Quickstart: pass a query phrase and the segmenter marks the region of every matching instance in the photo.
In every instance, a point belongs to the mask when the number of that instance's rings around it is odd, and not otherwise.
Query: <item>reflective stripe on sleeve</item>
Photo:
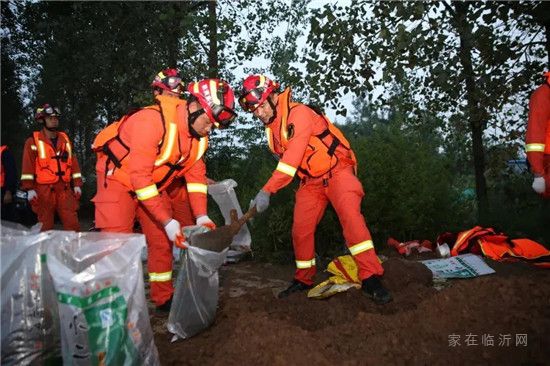
[[[143,201],[151,198],[158,195],[159,193],[155,184],[136,190],[135,192],[138,199],[139,200]]]
[[[374,248],[372,240],[368,240],[361,242],[350,247],[349,248],[350,253],[353,255],[357,255],[363,252]]]
[[[74,179],[81,178],[81,173],[74,173],[73,175],[72,173],[72,178]]]
[[[32,174],[22,174],[20,179],[23,180],[34,180],[34,175]]]
[[[196,183],[187,183],[187,189],[189,193],[202,193],[207,194],[207,186],[206,184]]]
[[[545,144],[539,143],[532,143],[530,144],[526,144],[526,152],[544,152],[545,148]]]
[[[168,272],[159,273],[155,273],[153,272],[149,273],[149,278],[150,282],[163,282],[170,281],[172,278],[172,272],[170,271]]]
[[[31,147],[31,150],[36,151],[37,151],[37,147],[38,146],[34,145],[29,146]]]
[[[292,177],[295,175],[297,168],[291,166],[283,162],[279,162],[276,168],[276,170],[288,175]]]
[[[312,258],[314,259],[302,261],[298,260],[294,261],[296,262],[296,267],[299,269],[306,269],[315,266],[315,258]]]

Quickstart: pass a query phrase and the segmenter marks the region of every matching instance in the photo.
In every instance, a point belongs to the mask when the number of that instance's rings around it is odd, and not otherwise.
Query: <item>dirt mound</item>
[[[224,267],[220,270],[222,287],[219,310],[214,325],[203,333],[188,340],[170,343],[171,336],[165,328],[167,317],[152,316],[155,339],[163,365],[202,364],[214,365],[253,364],[268,365],[309,364],[400,364],[404,363],[425,364],[463,364],[468,362],[513,364],[526,363],[546,363],[550,357],[550,272],[521,264],[489,263],[497,270],[496,274],[473,279],[451,281],[451,285],[439,291],[432,286],[431,272],[421,264],[410,260],[391,258],[384,263],[385,272],[384,282],[394,297],[394,301],[384,306],[376,305],[358,290],[351,290],[324,300],[310,300],[303,294],[296,294],[282,300],[275,299],[275,294],[286,286],[293,273],[293,268],[250,262]],[[526,335],[526,346],[521,343],[522,335]],[[459,344],[450,345],[459,336]],[[493,346],[488,341],[490,335],[493,340]]]

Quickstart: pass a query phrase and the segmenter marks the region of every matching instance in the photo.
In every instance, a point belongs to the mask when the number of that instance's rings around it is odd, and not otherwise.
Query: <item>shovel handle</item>
[[[249,209],[239,220],[243,224],[255,215],[256,215],[257,211],[257,209],[255,205]]]

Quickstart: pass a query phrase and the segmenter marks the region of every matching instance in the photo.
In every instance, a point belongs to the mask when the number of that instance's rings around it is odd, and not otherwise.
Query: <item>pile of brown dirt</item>
[[[170,343],[171,335],[166,329],[167,316],[152,315],[151,319],[162,365],[227,365],[362,364],[450,364],[483,363],[502,364],[547,363],[550,358],[550,271],[538,269],[521,263],[489,263],[497,273],[473,279],[448,281],[450,285],[439,291],[432,286],[431,274],[427,268],[415,261],[392,257],[384,263],[385,273],[383,281],[394,297],[394,302],[383,306],[376,305],[360,291],[353,289],[324,300],[310,300],[303,292],[281,300],[275,298],[275,294],[286,286],[293,273],[293,268],[253,262],[247,262],[222,267],[220,304],[216,320],[212,327],[193,338]],[[450,344],[458,338],[459,344]]]

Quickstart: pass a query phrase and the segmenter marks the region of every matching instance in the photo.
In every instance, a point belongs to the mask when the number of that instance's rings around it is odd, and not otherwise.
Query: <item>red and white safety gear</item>
[[[61,116],[60,108],[52,106],[51,105],[47,103],[42,106],[38,108],[37,109],[35,115],[35,120],[41,120],[47,117],[52,116],[57,116],[57,117]]]
[[[28,191],[34,190],[35,194],[29,193],[32,208],[42,225],[41,231],[53,230],[55,213],[57,213],[62,222],[64,229],[68,230],[79,231],[80,227],[77,214],[78,203],[72,188],[83,186],[79,164],[73,152],[72,145],[67,135],[62,132],[56,132],[56,145],[52,146],[52,140],[46,135],[46,129],[40,131],[36,132],[26,140],[23,152],[21,183],[21,189]]]
[[[36,158],[34,164],[34,168],[25,164],[21,178],[22,181],[31,180],[35,180],[39,184],[53,184],[60,180],[68,183],[75,178],[80,180],[81,176],[78,165],[74,163],[75,159],[73,155],[71,143],[67,135],[62,132],[58,132],[58,143],[56,147],[52,146],[49,139],[40,131],[33,132],[33,143],[29,147],[35,152]],[[33,175],[28,173],[34,171]]]
[[[248,112],[252,112],[266,100],[271,93],[279,88],[279,84],[273,81],[264,75],[259,74],[257,75],[249,75],[243,82],[242,88],[239,95],[239,103],[243,109]]]
[[[507,258],[520,258],[528,261],[537,266],[545,268],[550,268],[550,250],[546,248],[541,244],[529,239],[512,239],[502,233],[498,233],[494,229],[477,226],[470,229],[455,234],[449,233],[444,233],[438,237],[437,242],[447,241],[452,243],[451,255],[456,256],[462,253],[467,252],[486,256],[494,260],[500,261]]]
[[[172,297],[174,290],[172,282],[172,243],[180,246],[174,223],[165,228],[164,224],[175,220],[181,226],[194,225],[196,217],[207,214],[206,166],[203,159],[208,143],[208,137],[194,138],[189,128],[187,101],[165,95],[156,95],[156,101],[160,104],[142,109],[124,118],[113,127],[109,126],[96,137],[93,149],[98,153],[97,170],[97,193],[94,198],[96,227],[107,232],[132,232],[134,221],[137,218],[146,237],[148,248],[148,259],[147,264],[151,289],[150,295],[156,305],[162,305]]]
[[[173,68],[169,68],[159,72],[152,81],[151,85],[154,89],[158,89],[165,90],[182,95],[185,89],[185,86],[180,75],[179,70]]]
[[[536,178],[543,177],[545,182],[545,190],[541,193],[543,197],[550,198],[550,169],[550,83],[546,82],[536,89],[532,94],[529,103],[529,112],[527,129],[526,134],[526,144],[525,148],[532,172]],[[541,184],[540,178],[537,182],[533,181],[533,188],[540,190]],[[549,78],[550,73],[544,74]]]
[[[114,179],[134,191],[139,201],[145,201],[155,197],[178,176],[182,176],[193,167],[196,163],[201,162],[208,145],[208,137],[195,138],[187,137],[182,141],[181,132],[182,128],[175,120],[187,119],[187,103],[183,100],[158,94],[155,98],[158,104],[147,107],[138,112],[124,117],[119,121],[107,127],[97,135],[92,147],[98,154],[98,164],[101,160],[106,166],[101,170],[108,176],[107,182]],[[159,136],[153,151],[149,151],[148,159],[156,157],[152,164],[152,172],[143,173],[147,178],[141,183],[133,183],[132,165],[144,165],[140,162],[132,160],[131,156],[142,155],[135,150],[142,150],[142,146],[129,143],[130,139],[134,140],[138,136],[148,140],[153,136]],[[206,184],[201,182],[188,181],[192,188],[191,192],[198,190],[206,195]],[[135,120],[148,119],[140,131],[134,131],[136,124]],[[167,217],[159,217],[158,222],[164,222]]]
[[[356,166],[356,159],[348,141],[339,129],[331,123],[327,117],[302,104],[290,102],[291,94],[290,88],[288,88],[278,96],[276,123],[270,124],[265,130],[269,147],[272,152],[281,157],[274,173],[271,178],[263,188],[265,192],[274,193],[291,182],[296,173],[300,178],[316,178],[324,176],[340,163],[340,166],[345,165]],[[301,122],[308,119],[309,123]]]
[[[235,97],[233,91],[226,81],[216,79],[207,79],[196,82],[193,82],[188,85],[187,90],[199,103],[204,110],[195,112],[190,115],[190,123],[192,124],[197,117],[202,113],[206,113],[209,118],[216,127],[221,128],[227,128],[236,117],[235,108]]]
[[[374,275],[383,275],[383,269],[376,256],[371,236],[361,212],[361,200],[364,194],[361,184],[354,173],[356,162],[353,152],[343,134],[322,114],[303,104],[290,102],[290,88],[277,96],[275,119],[266,128],[269,146],[272,152],[281,158],[271,177],[261,190],[272,194],[289,184],[296,174],[302,179],[302,183],[296,193],[296,201],[294,209],[292,235],[296,264],[295,280],[311,286],[316,269],[314,241],[314,234],[329,202],[333,206],[343,227],[343,234],[347,245],[359,268],[359,278],[363,280]]]

